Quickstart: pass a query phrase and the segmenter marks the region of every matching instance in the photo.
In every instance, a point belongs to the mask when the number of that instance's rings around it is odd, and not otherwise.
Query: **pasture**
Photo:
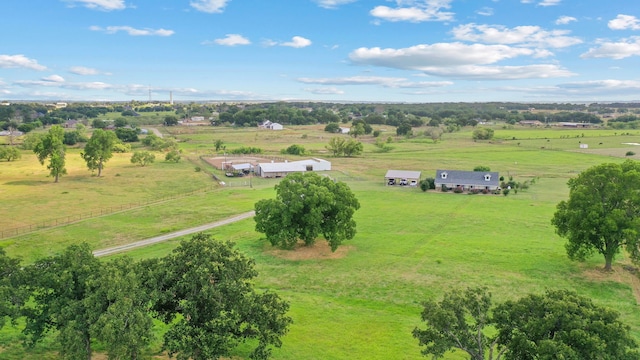
[[[314,247],[285,251],[273,248],[254,228],[254,220],[246,220],[209,231],[217,239],[234,241],[241,250],[257,261],[257,288],[274,290],[290,302],[293,323],[281,349],[274,349],[273,359],[421,359],[420,348],[410,332],[420,324],[421,300],[440,299],[443,291],[470,286],[487,286],[497,302],[551,289],[571,289],[593,298],[596,303],[616,309],[640,341],[640,280],[620,266],[630,262],[622,255],[617,258],[614,273],[602,273],[603,258],[596,255],[584,263],[571,262],[565,254],[564,240],[558,237],[550,223],[556,204],[568,196],[566,181],[586,168],[602,163],[623,161],[628,151],[640,152],[637,146],[625,144],[640,142],[640,133],[597,129],[535,129],[495,126],[495,140],[473,142],[470,129],[444,135],[438,143],[420,135],[410,138],[395,137],[395,128],[380,126],[382,139],[392,138],[390,152],[381,152],[370,135],[358,139],[364,143],[364,154],[351,158],[331,158],[325,147],[331,137],[320,125],[287,127],[283,132],[246,128],[175,127],[159,129],[167,136],[175,136],[185,154],[179,164],[166,163],[158,153],[156,163],[143,168],[129,163],[130,154],[117,154],[106,166],[103,178],[92,176],[79,157],[79,148],[68,153],[68,173],[56,185],[32,154],[24,153],[22,159],[11,163],[0,162],[0,191],[4,205],[0,210],[0,224],[4,228],[31,226],[67,216],[92,214],[68,225],[50,226],[0,240],[7,253],[29,262],[56,252],[73,243],[87,242],[97,250],[211,222],[250,210],[258,199],[273,197],[277,179],[253,178],[251,188],[244,178],[225,180],[231,187],[220,187],[209,174],[223,175],[199,159],[244,146],[260,147],[268,155],[275,155],[291,144],[303,145],[310,155],[331,160],[333,169],[328,175],[349,185],[362,205],[356,216],[358,234],[332,254],[321,240]],[[470,170],[481,164],[517,181],[536,179],[529,189],[505,196],[422,192],[419,188],[385,187],[384,174],[389,169],[422,171],[422,178],[433,177],[437,169]],[[20,333],[8,325],[0,333],[0,359],[29,359],[54,358],[55,344],[41,344],[34,354],[25,353],[19,345]],[[180,238],[130,252],[125,255],[138,259],[164,255],[176,246]],[[213,143],[220,138],[227,147],[216,154]],[[448,354],[446,359],[465,359],[462,354]],[[579,149],[579,143],[589,143],[589,149]],[[237,358],[245,358],[247,354],[240,349]],[[413,129],[419,135],[425,129]]]

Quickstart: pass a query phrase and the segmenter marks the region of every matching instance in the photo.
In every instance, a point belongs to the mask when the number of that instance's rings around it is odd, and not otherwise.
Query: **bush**
[[[112,151],[118,153],[123,153],[130,152],[131,150],[131,146],[130,144],[118,143],[113,145]]]
[[[485,128],[478,128],[473,131],[472,139],[477,140],[488,140],[492,139],[494,135],[494,131],[493,129]]]
[[[167,153],[165,157],[165,161],[171,162],[175,162],[176,163],[180,161],[181,157],[180,152],[177,150],[171,150],[171,151]]]
[[[462,193],[464,191],[463,187],[459,186],[458,186],[452,191],[455,193]]]
[[[433,178],[426,178],[420,182],[420,187],[422,191],[425,191],[435,189],[435,179]]]
[[[634,156],[635,154],[635,152],[631,151],[627,151],[625,155],[626,156]]]
[[[242,148],[233,149],[228,152],[231,154],[261,154],[263,149],[251,147],[240,147]]]
[[[332,133],[336,133],[340,132],[340,128],[339,124],[335,123],[330,123],[325,126],[324,131],[327,132]]]
[[[297,155],[303,155],[307,152],[306,151],[304,147],[299,145],[294,144],[285,149],[282,149],[281,152],[282,154]]]

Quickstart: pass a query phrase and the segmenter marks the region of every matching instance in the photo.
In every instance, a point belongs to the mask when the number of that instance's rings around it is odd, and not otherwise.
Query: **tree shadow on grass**
[[[21,180],[19,181],[13,181],[5,183],[5,185],[13,185],[32,186],[36,186],[40,185],[51,184],[52,182],[51,180],[47,181],[48,180]]]

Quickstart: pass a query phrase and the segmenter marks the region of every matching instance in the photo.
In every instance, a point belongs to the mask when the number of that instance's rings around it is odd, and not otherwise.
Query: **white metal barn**
[[[313,159],[297,161],[293,161],[262,163],[258,163],[255,169],[256,175],[266,178],[284,177],[290,173],[296,172],[317,171],[327,171],[331,170],[331,162],[322,159],[314,158]]]

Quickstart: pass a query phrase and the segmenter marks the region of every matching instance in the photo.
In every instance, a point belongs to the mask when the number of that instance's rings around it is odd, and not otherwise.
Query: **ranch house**
[[[499,172],[469,171],[445,170],[436,170],[435,185],[436,189],[442,189],[444,185],[445,188],[450,189],[462,188],[463,191],[478,190],[485,190],[494,191],[499,188]]]

